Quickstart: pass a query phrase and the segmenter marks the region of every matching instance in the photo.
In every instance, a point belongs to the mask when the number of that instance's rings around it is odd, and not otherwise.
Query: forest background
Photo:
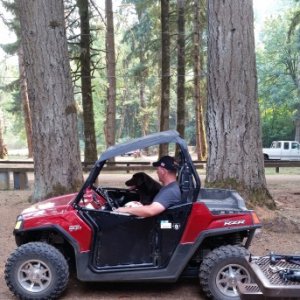
[[[145,1],[143,16],[137,16],[138,1],[113,1],[115,29],[116,63],[116,143],[159,130],[159,116],[160,82],[159,68],[160,60],[160,27],[158,7]],[[299,55],[299,34],[295,34],[288,38],[288,33],[292,24],[293,17],[299,10],[299,2],[286,0],[268,1],[259,4],[260,1],[254,1],[255,25],[259,99],[264,146],[269,146],[272,140],[295,140],[296,126],[299,115],[299,89],[297,79]],[[0,81],[0,125],[5,143],[9,151],[26,148],[26,136],[19,84],[19,71],[16,53],[13,47],[16,41],[15,33],[11,24],[14,18],[10,10],[6,10],[2,7],[2,21],[9,25],[1,25],[1,31],[8,33],[1,43],[4,49],[0,63],[1,76]],[[107,82],[105,48],[105,14],[104,1],[94,1],[91,10],[90,22],[92,31],[92,79],[95,126],[98,153],[106,148],[104,125],[106,117]],[[193,64],[191,52],[193,31],[192,6],[186,6],[186,76],[185,99],[186,103],[185,128],[185,137],[190,145],[196,145],[195,106],[193,95]],[[81,150],[84,150],[83,110],[77,59],[80,49],[78,45],[78,36],[79,30],[78,13],[74,12],[68,15],[70,26],[68,32],[70,53],[75,96],[78,112],[78,124]],[[171,49],[170,128],[176,128],[176,77],[176,38],[171,38]],[[201,77],[201,92],[204,99],[206,91],[206,71],[205,67],[206,55],[206,17],[202,15],[201,24],[204,29],[201,37],[203,66]],[[174,6],[170,17],[171,34],[176,35],[176,10]],[[142,78],[143,90],[139,86]],[[143,61],[141,61],[141,52],[143,52]]]
[[[2,4],[11,15],[2,14],[3,23],[18,37],[14,42],[1,45],[5,53],[18,56],[18,70],[4,66],[3,75],[8,69],[12,71],[11,82],[2,86],[1,108],[3,117],[0,125],[0,154],[2,159],[10,149],[3,139],[19,141],[24,127],[28,148],[28,157],[34,157],[35,186],[32,200],[39,201],[47,197],[78,190],[83,180],[80,158],[80,148],[86,163],[97,159],[98,153],[110,146],[128,139],[154,132],[175,129],[194,147],[199,160],[207,159],[206,170],[206,185],[234,188],[255,203],[275,207],[266,185],[262,152],[261,126],[265,145],[274,139],[291,139],[300,140],[300,108],[299,43],[300,3],[296,0],[277,1],[275,6],[280,12],[266,20],[255,45],[254,34],[253,1],[225,0],[163,0],[159,1],[141,0],[112,1],[76,0],[1,0]],[[159,146],[159,156],[169,153],[168,144]]]

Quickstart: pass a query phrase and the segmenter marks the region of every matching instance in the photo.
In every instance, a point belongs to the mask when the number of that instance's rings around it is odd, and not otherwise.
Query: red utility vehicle
[[[257,217],[253,211],[246,208],[244,200],[235,191],[229,190],[200,188],[200,180],[190,156],[185,142],[176,131],[167,131],[154,134],[112,147],[103,153],[95,164],[87,179],[78,193],[49,199],[38,203],[26,209],[18,216],[14,231],[17,248],[8,258],[5,269],[5,280],[10,290],[20,299],[53,299],[58,297],[68,285],[69,269],[75,271],[79,280],[99,282],[175,282],[181,277],[199,277],[200,285],[207,296],[222,300],[239,298],[236,287],[238,282],[246,283],[250,282],[250,275],[245,264],[244,256],[248,254],[248,248],[253,237],[255,230],[261,226]],[[133,150],[146,148],[163,143],[169,143],[179,146],[180,150],[178,180],[182,193],[182,204],[169,208],[158,216],[143,218],[116,212],[115,208],[137,199],[138,195],[135,191],[124,188],[103,187],[97,184],[97,179],[107,160]]]

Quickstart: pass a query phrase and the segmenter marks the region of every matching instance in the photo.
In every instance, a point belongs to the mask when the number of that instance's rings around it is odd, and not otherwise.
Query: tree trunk
[[[182,137],[185,138],[185,15],[184,17],[185,11],[185,0],[177,0],[177,7],[178,15],[177,26],[178,30],[177,47],[177,130]]]
[[[160,131],[164,131],[169,129],[169,115],[170,107],[169,109],[170,103],[169,105],[170,99],[170,45],[169,22],[169,0],[161,0],[161,39],[162,47],[161,51],[162,53],[161,60],[162,58],[161,65],[161,98],[160,121]],[[164,155],[168,154],[168,144],[162,144],[159,148],[159,155],[160,157]]]
[[[197,156],[198,160],[206,160],[207,156],[207,151],[206,136],[204,122],[204,118],[203,109],[204,103],[203,98],[201,95],[201,66],[202,68],[201,59],[201,43],[202,29],[200,25],[200,14],[199,1],[195,0],[194,3],[194,40],[193,38],[194,46],[193,52],[194,54],[194,66],[193,70],[194,74],[194,90],[195,108],[196,130],[196,148]]]
[[[83,180],[78,137],[76,107],[74,100],[68,55],[67,41],[65,36],[64,9],[62,0],[28,0],[26,1],[18,1],[21,26],[22,47],[24,52],[24,59],[28,88],[28,96],[30,100],[30,107],[32,122],[34,163],[34,173],[35,177],[33,197],[33,201],[39,201],[48,197],[77,191],[81,185]]]
[[[3,159],[8,155],[6,145],[4,143],[3,136],[3,132],[2,121],[0,118],[0,159]]]
[[[105,0],[106,20],[107,24],[106,41],[106,48],[107,70],[108,83],[107,94],[107,104],[106,115],[105,130],[106,143],[107,147],[111,146],[115,144],[115,130],[116,108],[116,83],[115,68],[116,64],[115,59],[115,54],[114,31],[113,13],[112,6],[112,0]]]
[[[149,118],[149,116],[147,112],[147,104],[145,98],[145,85],[144,78],[143,76],[140,80],[139,87],[140,109],[140,113],[139,114],[141,127],[142,135],[144,136],[148,134]],[[143,60],[140,56],[140,62],[143,63]]]
[[[128,105],[124,104],[126,100],[127,94],[127,85],[123,91],[122,99],[121,114],[120,119],[119,126],[116,132],[116,138],[117,140],[121,138],[124,127],[125,120],[126,114],[127,106]]]
[[[89,14],[89,9],[88,0],[77,0],[77,5],[79,9],[81,32],[80,48],[81,48],[80,56],[81,74],[81,82],[82,100],[83,110],[84,132],[84,140],[85,144],[84,153],[84,162],[92,162],[97,160],[97,150],[95,130],[94,119],[94,115],[92,94],[91,71],[90,35]]]
[[[20,93],[23,111],[25,127],[26,136],[27,140],[28,152],[28,157],[31,158],[33,157],[33,153],[32,134],[32,122],[30,113],[30,109],[28,95],[26,77],[26,75],[24,63],[24,56],[22,48],[22,45],[20,45],[18,52],[19,67],[20,79]]]
[[[295,133],[295,141],[296,141],[300,142],[300,119],[296,119],[295,122],[295,130],[296,128]]]
[[[208,0],[208,108],[207,113],[209,152],[207,167],[207,184],[217,186],[224,186],[238,189],[244,196],[248,195],[248,200],[253,204],[264,204],[270,207],[276,207],[267,189],[264,170],[259,112],[257,98],[257,83],[254,44],[253,13],[252,1],[228,0],[221,1],[217,0]]]

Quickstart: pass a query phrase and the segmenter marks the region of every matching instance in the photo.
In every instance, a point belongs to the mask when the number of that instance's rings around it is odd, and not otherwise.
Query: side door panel
[[[90,262],[94,268],[100,271],[105,269],[152,268],[157,268],[166,267],[172,255],[180,240],[184,230],[188,216],[191,210],[192,203],[188,203],[170,208],[161,214],[157,216],[146,218],[142,218],[117,214],[108,211],[86,210],[85,215],[92,225],[94,232],[93,248]]]
[[[105,211],[98,211],[94,210],[87,212],[90,220],[92,220],[94,229],[94,233],[92,265],[97,268],[118,267],[118,268],[127,267],[131,265],[153,265],[153,254],[154,226],[154,218],[137,218],[133,216],[128,216],[120,215]]]
[[[300,160],[300,148],[298,143],[294,142],[292,142],[291,145],[291,155],[290,159],[293,160]]]
[[[282,155],[282,159],[285,160],[289,160],[291,156],[292,152],[291,154],[290,143],[288,142],[283,142]]]
[[[160,266],[163,267],[167,265],[173,253],[179,242],[184,231],[187,219],[192,207],[192,203],[188,203],[186,204],[180,205],[170,208],[158,216],[156,221],[157,233],[158,237],[157,239],[159,243],[158,245],[157,258],[159,261],[156,263]]]

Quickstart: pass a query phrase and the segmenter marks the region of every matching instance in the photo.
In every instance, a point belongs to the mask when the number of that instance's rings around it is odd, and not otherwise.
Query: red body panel
[[[72,199],[73,201],[75,194],[68,195],[52,198],[38,203],[33,205],[26,209],[22,213],[23,219],[22,230],[31,229],[36,229],[47,226],[51,227],[55,225],[61,228],[67,232],[77,241],[79,246],[80,252],[89,251],[90,249],[92,232],[90,227],[80,218],[77,212],[71,205]]]
[[[63,196],[49,199],[38,203],[24,210],[22,214],[24,220],[22,229],[25,230],[56,225],[70,234],[78,243],[80,252],[90,251],[92,236],[92,229],[79,217],[78,213],[71,204],[76,194],[72,194]],[[225,214],[213,215],[209,210],[204,203],[196,202],[193,205],[187,224],[180,242],[181,244],[190,243],[194,243],[199,235],[204,231],[217,229],[221,229],[225,231],[234,227],[249,226],[253,225],[252,217],[250,213],[240,214]],[[91,196],[92,191],[87,191],[85,196],[86,202],[85,204],[92,203]]]
[[[197,202],[193,204],[192,210],[182,237],[180,242],[181,244],[188,243],[194,243],[198,236],[205,230],[221,229],[226,230],[226,228],[231,229],[235,227],[248,226],[253,225],[252,217],[250,213],[240,214],[232,214],[216,215],[212,215],[204,203]]]

